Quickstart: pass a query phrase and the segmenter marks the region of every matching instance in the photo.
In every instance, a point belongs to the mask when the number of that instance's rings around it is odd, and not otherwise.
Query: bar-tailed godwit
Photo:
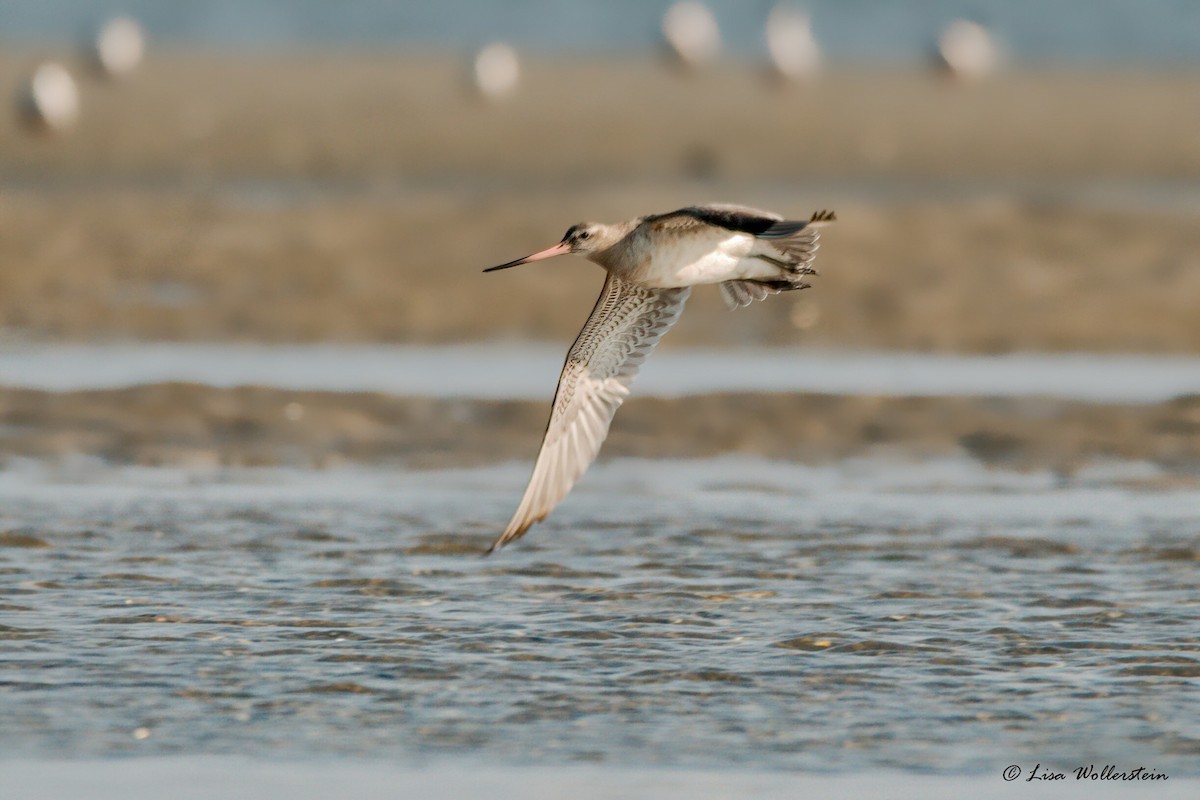
[[[778,292],[808,288],[821,227],[835,220],[833,212],[819,211],[806,221],[789,221],[773,213],[736,205],[710,205],[690,207],[613,224],[583,223],[571,226],[558,244],[534,254],[485,270],[490,272],[571,253],[582,254],[608,271],[596,305],[569,351],[557,387],[547,428],[527,489],[507,527],[489,549],[489,553],[522,535],[558,505],[596,457],[618,406],[624,401],[639,367],[680,314],[693,285],[719,284],[727,304],[734,309]]]

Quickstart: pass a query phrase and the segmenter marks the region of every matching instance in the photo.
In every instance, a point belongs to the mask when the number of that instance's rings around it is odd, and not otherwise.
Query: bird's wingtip
[[[545,518],[546,514],[543,514],[536,518],[527,520],[520,525],[514,528],[511,523],[497,539],[492,544],[484,554],[485,556],[501,549],[513,541],[522,538],[531,527]]]
[[[509,542],[518,537],[513,535],[506,529],[487,549],[482,556],[489,556],[505,547]]]

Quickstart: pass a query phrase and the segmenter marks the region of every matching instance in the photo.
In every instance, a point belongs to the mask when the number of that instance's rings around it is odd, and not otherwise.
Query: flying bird
[[[806,221],[787,220],[776,214],[745,206],[717,204],[690,207],[613,224],[581,223],[571,226],[557,245],[483,271],[490,272],[568,254],[581,254],[608,272],[598,300],[568,353],[560,376],[544,438],[529,483],[513,517],[488,553],[524,535],[532,525],[543,520],[571,489],[598,454],[616,410],[625,399],[638,370],[663,335],[678,318],[693,285],[719,284],[727,305],[734,309],[779,292],[809,288],[821,228],[835,220],[834,212],[819,211]]]

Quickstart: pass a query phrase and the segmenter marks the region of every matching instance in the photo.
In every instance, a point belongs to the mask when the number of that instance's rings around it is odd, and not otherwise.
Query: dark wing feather
[[[786,238],[794,235],[809,225],[808,221],[785,220],[771,212],[744,206],[721,204],[713,204],[701,206],[692,206],[648,218],[646,222],[686,224],[690,221],[711,225],[738,232],[742,232],[766,239]]]

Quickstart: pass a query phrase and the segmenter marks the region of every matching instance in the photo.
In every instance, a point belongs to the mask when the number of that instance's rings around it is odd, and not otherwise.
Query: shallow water
[[[373,391],[411,396],[493,399],[545,399],[553,392],[567,344],[424,346],[338,345],[268,345],[145,343],[0,347],[0,385],[58,391],[114,388],[169,381],[195,382],[218,387],[257,385],[296,390]],[[804,392],[908,396],[1045,396],[1096,402],[1151,403],[1200,392],[1200,358],[1189,356],[1058,354],[1016,354],[1000,356],[939,355],[901,352],[847,352],[776,349],[716,350],[667,348],[653,357],[639,376],[635,391],[638,396],[678,396],[730,391],[755,392]]]
[[[472,762],[851,771],[869,768],[945,773],[996,771],[1015,761],[1070,767],[1096,760],[1195,776],[1200,752],[1200,573],[1200,493],[1127,489],[1154,468],[1122,463],[1074,476],[989,472],[965,460],[903,466],[868,460],[817,468],[726,459],[694,462],[617,461],[599,466],[547,522],[495,558],[478,557],[516,502],[528,465],[442,472],[212,472],[31,466],[0,472],[0,751],[11,756],[229,754],[271,758],[346,757],[408,761],[468,757]]]

